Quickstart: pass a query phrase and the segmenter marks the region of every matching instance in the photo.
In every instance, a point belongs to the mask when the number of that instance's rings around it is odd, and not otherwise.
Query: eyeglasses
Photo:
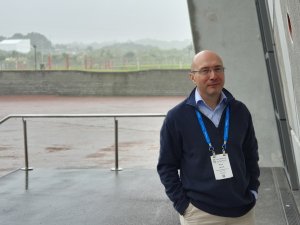
[[[203,68],[199,70],[195,70],[190,72],[193,73],[199,73],[201,75],[205,75],[203,76],[210,74],[212,70],[215,74],[220,74],[224,73],[225,68],[221,66],[217,66],[217,67],[210,68],[208,67]]]

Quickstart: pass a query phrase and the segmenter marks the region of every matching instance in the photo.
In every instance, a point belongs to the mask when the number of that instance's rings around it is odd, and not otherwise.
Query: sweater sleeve
[[[180,179],[178,172],[180,166],[181,148],[182,144],[180,136],[175,128],[174,123],[170,122],[168,116],[165,120],[161,129],[160,138],[160,151],[157,169],[159,175],[162,183],[164,185],[166,193],[169,198],[173,203],[175,209],[182,215],[188,206],[190,200],[187,198]]]
[[[258,146],[256,137],[251,116],[250,114],[248,124],[247,135],[243,145],[243,149],[244,149],[247,171],[250,177],[249,190],[252,190],[258,192],[258,190],[260,183],[258,179],[260,175],[260,171],[258,163],[259,158],[258,151]]]

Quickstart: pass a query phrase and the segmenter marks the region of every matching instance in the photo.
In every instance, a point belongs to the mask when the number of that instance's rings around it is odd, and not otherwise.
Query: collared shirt
[[[224,108],[225,110],[226,102],[227,98],[223,92],[221,92],[221,97],[220,101],[216,107],[217,108],[213,109],[207,105],[203,99],[198,91],[198,89],[196,89],[195,94],[195,100],[198,107],[201,112],[213,122],[216,127],[218,127]]]

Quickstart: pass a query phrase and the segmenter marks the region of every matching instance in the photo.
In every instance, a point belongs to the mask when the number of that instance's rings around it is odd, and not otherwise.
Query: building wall
[[[128,72],[109,73],[97,72],[67,71],[0,71],[0,95],[66,95],[83,96],[87,95],[106,96],[158,96],[187,95],[194,86],[188,77],[188,70],[152,70],[150,71]]]
[[[237,99],[243,101],[248,107],[252,114],[259,146],[260,162],[260,166],[283,166],[282,158],[272,99],[270,89],[261,40],[255,4],[255,0],[200,0],[188,0],[191,25],[195,50],[211,49],[219,53],[223,59],[225,67],[225,87],[229,89]]]
[[[281,76],[282,87],[284,92],[286,110],[287,110],[294,153],[294,157],[296,162],[299,179],[300,181],[300,126],[299,122],[300,104],[300,31],[300,2],[293,0],[284,0],[280,1],[274,0],[268,0],[268,5],[274,33],[274,44],[276,48]],[[289,18],[290,22],[291,29],[289,29]]]

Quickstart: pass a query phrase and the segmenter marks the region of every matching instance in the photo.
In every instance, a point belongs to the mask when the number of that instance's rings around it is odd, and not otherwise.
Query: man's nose
[[[209,72],[209,78],[211,79],[215,79],[217,75],[217,74],[214,69],[210,69]]]

